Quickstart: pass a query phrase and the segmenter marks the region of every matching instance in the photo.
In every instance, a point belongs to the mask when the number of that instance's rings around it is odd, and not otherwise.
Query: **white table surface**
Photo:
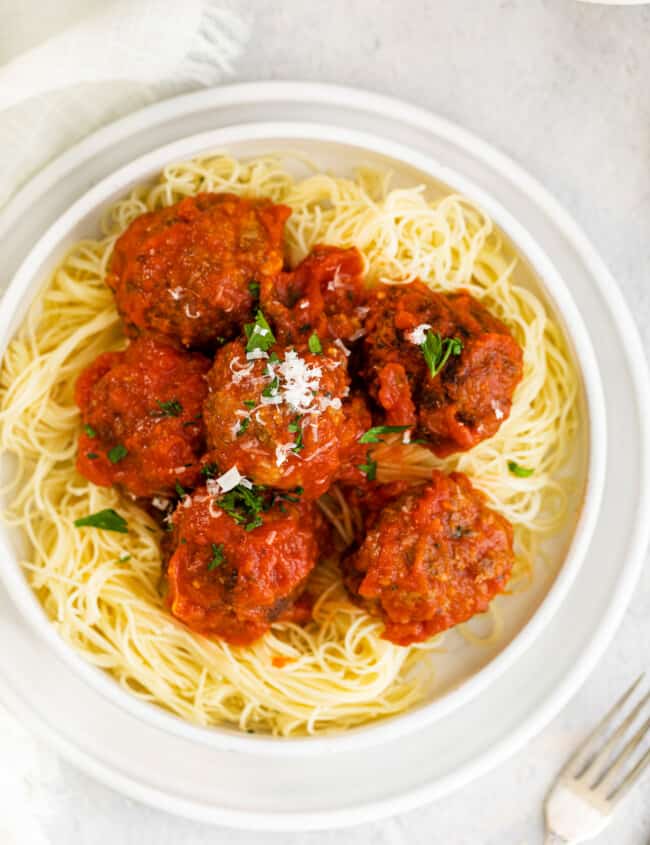
[[[239,0],[232,5],[248,10],[254,22],[253,38],[234,80],[281,79],[325,81],[353,85],[403,98],[459,122],[509,154],[546,184],[577,218],[609,264],[637,318],[647,343],[650,337],[650,6],[631,8],[584,5],[573,0],[427,0]],[[57,845],[222,845],[326,845],[343,842],[347,845],[533,845],[542,839],[541,805],[550,780],[587,725],[609,705],[615,693],[643,669],[650,670],[650,571],[646,570],[636,595],[616,636],[593,675],[566,709],[524,750],[490,774],[436,804],[390,820],[347,830],[300,835],[247,833],[198,825],[136,804],[87,778],[37,744],[33,752],[49,765],[34,789],[44,841]],[[630,799],[621,815],[599,841],[616,845],[650,845],[650,781],[649,777]]]

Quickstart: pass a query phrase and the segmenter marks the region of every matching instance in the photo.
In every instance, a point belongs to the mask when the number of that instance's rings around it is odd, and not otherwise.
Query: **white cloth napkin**
[[[23,181],[47,161],[97,127],[157,99],[202,85],[215,84],[232,71],[235,62],[248,38],[249,24],[223,0],[115,0],[101,4],[87,3],[77,19],[17,56],[0,68],[0,206]],[[11,33],[7,31],[13,26],[18,35],[28,33],[32,21],[38,30],[44,0],[14,1],[6,16],[0,2],[0,17],[3,21],[0,49],[11,50]],[[49,26],[55,31],[66,14],[66,0],[58,0],[59,16],[50,7]]]
[[[90,131],[151,101],[202,85],[213,85],[229,73],[248,39],[249,24],[225,4],[228,0],[29,0],[0,0],[0,207],[35,170]],[[56,813],[61,782],[57,758],[0,706],[0,844],[5,845],[54,845],[46,833],[48,817]],[[17,54],[16,44],[36,39],[41,42]]]

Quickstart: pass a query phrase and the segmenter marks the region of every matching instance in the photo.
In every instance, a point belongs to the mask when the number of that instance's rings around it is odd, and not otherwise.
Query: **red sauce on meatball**
[[[80,409],[84,427],[80,435],[77,468],[82,475],[100,486],[118,485],[136,497],[166,496],[174,493],[177,482],[184,487],[197,483],[200,467],[199,460],[205,448],[202,408],[207,392],[206,374],[211,364],[203,355],[183,351],[148,336],[132,342],[124,351],[104,353],[82,372],[76,384],[75,399]]]
[[[230,194],[210,194],[204,193],[140,216],[133,221],[115,244],[107,284],[113,290],[118,310],[124,321],[127,333],[133,337],[145,330],[172,338],[189,347],[209,347],[236,334],[242,322],[251,318],[256,298],[256,287],[281,271],[283,264],[283,226],[291,210],[266,199],[243,198]]]
[[[522,351],[506,326],[467,292],[445,295],[433,292],[420,281],[408,285],[383,287],[373,292],[367,301],[370,309],[365,325],[363,373],[370,393],[384,412],[386,423],[390,425],[411,425],[437,455],[444,456],[454,452],[467,450],[494,434],[510,413],[513,393],[523,374]],[[457,338],[462,344],[460,355],[451,355],[440,372],[432,376],[420,345],[410,339],[414,329],[426,325],[442,339]]]
[[[314,499],[326,492],[338,473],[351,445],[365,430],[369,418],[363,402],[344,403],[349,384],[345,355],[335,346],[324,343],[322,353],[316,354],[276,345],[268,352],[274,357],[248,360],[243,341],[233,341],[218,352],[208,378],[210,392],[204,406],[204,414],[211,459],[225,470],[233,466],[256,483],[285,490],[301,486],[305,498]]]
[[[303,502],[274,505],[263,514],[263,524],[251,530],[235,523],[229,515],[214,503],[206,488],[199,488],[175,510],[172,520],[171,554],[167,570],[169,605],[174,616],[198,633],[220,637],[233,645],[246,645],[261,637],[273,622],[281,618],[293,618],[305,621],[308,616],[308,604],[294,608],[294,604],[318,558],[318,536],[323,529],[320,514],[315,506]]]
[[[345,559],[346,585],[356,599],[386,622],[383,637],[401,646],[423,641],[486,610],[492,597],[504,590],[514,562],[512,526],[507,520],[486,506],[484,495],[473,487],[463,473],[444,474],[434,470],[431,482],[401,495],[380,511],[371,512],[367,534],[357,550]]]
[[[355,248],[341,248],[319,244],[293,271],[281,273],[276,277],[268,277],[261,289],[261,306],[267,316],[273,323],[279,343],[302,345],[307,341],[311,333],[315,332],[321,339],[340,339],[344,341],[354,341],[361,336],[365,309],[362,304],[363,297],[364,265],[362,254]]]

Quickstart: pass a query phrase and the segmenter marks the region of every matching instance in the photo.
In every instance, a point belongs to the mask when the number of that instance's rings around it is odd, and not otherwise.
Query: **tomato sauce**
[[[266,314],[273,322],[278,340],[284,344],[303,345],[314,331],[322,339],[338,339],[348,342],[353,342],[363,335],[362,327],[366,309],[363,305],[364,291],[364,264],[362,254],[355,248],[342,248],[318,244],[301,263],[292,271],[282,273],[277,278],[267,277],[262,287],[261,306]]]
[[[248,199],[229,194],[206,194],[185,198],[174,205],[144,214],[135,219],[115,244],[107,284],[113,290],[117,306],[129,335],[135,337],[143,331],[164,335],[187,347],[211,348],[236,334],[243,323],[252,317],[260,285],[280,272],[283,265],[283,228],[291,210],[264,199]]]
[[[420,281],[408,285],[388,286],[372,292],[368,299],[369,312],[365,325],[362,372],[370,394],[383,412],[383,420],[387,425],[413,425],[415,437],[423,439],[435,454],[442,457],[455,452],[468,450],[495,433],[510,413],[513,393],[523,375],[523,357],[521,349],[505,325],[467,292],[452,295],[435,293]],[[423,335],[428,331],[437,334],[441,340],[457,339],[462,347],[460,354],[450,356],[440,371],[433,376],[420,344],[411,339],[418,326]]]
[[[315,391],[306,393],[311,408],[302,410],[283,400],[280,404],[265,404],[264,393],[273,390],[273,378],[267,375],[268,358],[247,361],[244,341],[234,341],[219,351],[208,377],[210,391],[205,404],[204,413],[211,459],[224,469],[233,466],[256,483],[285,490],[300,487],[305,498],[313,499],[325,493],[340,471],[348,450],[365,429],[369,416],[362,402],[344,403],[349,382],[345,355],[334,345],[325,345],[319,355],[302,350],[297,361]],[[271,348],[280,363],[287,360],[289,348],[278,345]],[[277,368],[277,398],[281,399],[285,381]]]
[[[130,344],[125,351],[105,353],[97,358],[79,377],[76,387],[76,401],[81,410],[83,426],[78,449],[77,470],[92,482],[101,486],[117,485],[137,497],[163,497],[175,495],[176,486],[190,487],[199,479],[200,459],[206,447],[201,409],[208,390],[206,375],[211,362],[202,355],[183,351],[149,337],[144,337]]]
[[[380,510],[371,510],[368,530],[358,549],[343,561],[346,584],[352,596],[372,613],[381,617],[386,625],[383,637],[397,644],[404,645],[425,640],[486,610],[491,599],[504,590],[513,565],[512,528],[508,521],[487,507],[484,495],[473,487],[463,473],[444,474],[434,470],[430,484],[403,493]]]
[[[234,645],[246,645],[263,635],[274,621],[291,614],[294,603],[317,561],[319,550],[317,539],[323,531],[322,520],[316,506],[303,502],[294,503],[282,501],[264,512],[263,524],[249,532],[218,506],[205,487],[195,490],[189,502],[180,503],[173,516],[172,551],[167,570],[169,590],[168,601],[173,615],[197,632],[219,637]]]

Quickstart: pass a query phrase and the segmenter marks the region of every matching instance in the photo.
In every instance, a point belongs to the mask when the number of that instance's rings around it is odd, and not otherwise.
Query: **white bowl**
[[[301,150],[323,169],[347,174],[360,164],[375,163],[394,172],[398,184],[428,184],[435,190],[459,192],[477,202],[490,215],[521,256],[520,276],[529,279],[566,332],[582,383],[580,430],[576,445],[576,468],[579,493],[574,512],[567,513],[565,530],[553,548],[557,573],[551,584],[536,580],[535,586],[518,597],[508,597],[507,628],[497,654],[477,645],[450,655],[437,670],[443,692],[405,714],[341,734],[285,740],[245,734],[226,727],[204,728],[192,725],[132,696],[103,672],[88,664],[56,634],[27,582],[15,556],[21,537],[6,527],[0,528],[0,544],[10,565],[3,567],[2,578],[12,597],[30,624],[88,684],[138,717],[174,733],[222,748],[282,755],[309,755],[378,743],[430,723],[470,700],[502,673],[531,644],[549,622],[579,569],[590,541],[601,498],[606,452],[605,410],[599,374],[589,336],[564,281],[524,227],[501,206],[459,174],[407,148],[373,136],[334,127],[284,123],[236,126],[187,138],[143,156],[109,176],[78,200],[40,239],[17,272],[2,302],[0,321],[0,346],[3,350],[20,323],[28,306],[66,249],[77,240],[97,234],[99,221],[105,208],[136,185],[156,176],[166,164],[212,150],[226,150],[242,158],[270,152]]]
[[[0,550],[5,560],[1,578],[23,616],[52,649],[92,688],[141,720],[178,736],[222,749],[283,756],[313,755],[374,745],[423,727],[466,703],[492,683],[546,628],[570,587],[582,563],[592,535],[601,500],[606,458],[606,416],[599,373],[588,333],[565,282],[530,234],[506,209],[462,175],[412,149],[369,134],[313,123],[266,123],[234,126],[186,138],[146,154],[102,180],[71,206],[37,242],[13,278],[0,307],[0,349],[4,349],[22,321],[27,308],[67,248],[77,240],[96,234],[103,210],[132,187],[157,175],[165,164],[210,150],[226,150],[240,157],[295,150],[304,152],[322,168],[345,174],[360,164],[374,164],[392,170],[399,184],[428,184],[435,190],[460,192],[478,203],[489,214],[522,258],[521,276],[535,288],[564,329],[581,378],[581,424],[576,446],[576,468],[581,506],[567,516],[566,534],[556,542],[557,572],[551,583],[540,581],[520,598],[510,597],[505,640],[496,653],[476,647],[450,656],[441,673],[442,694],[402,715],[343,733],[311,738],[285,740],[245,734],[226,728],[200,728],[130,695],[103,672],[89,665],[56,634],[29,586],[18,563],[21,536],[0,525]]]

